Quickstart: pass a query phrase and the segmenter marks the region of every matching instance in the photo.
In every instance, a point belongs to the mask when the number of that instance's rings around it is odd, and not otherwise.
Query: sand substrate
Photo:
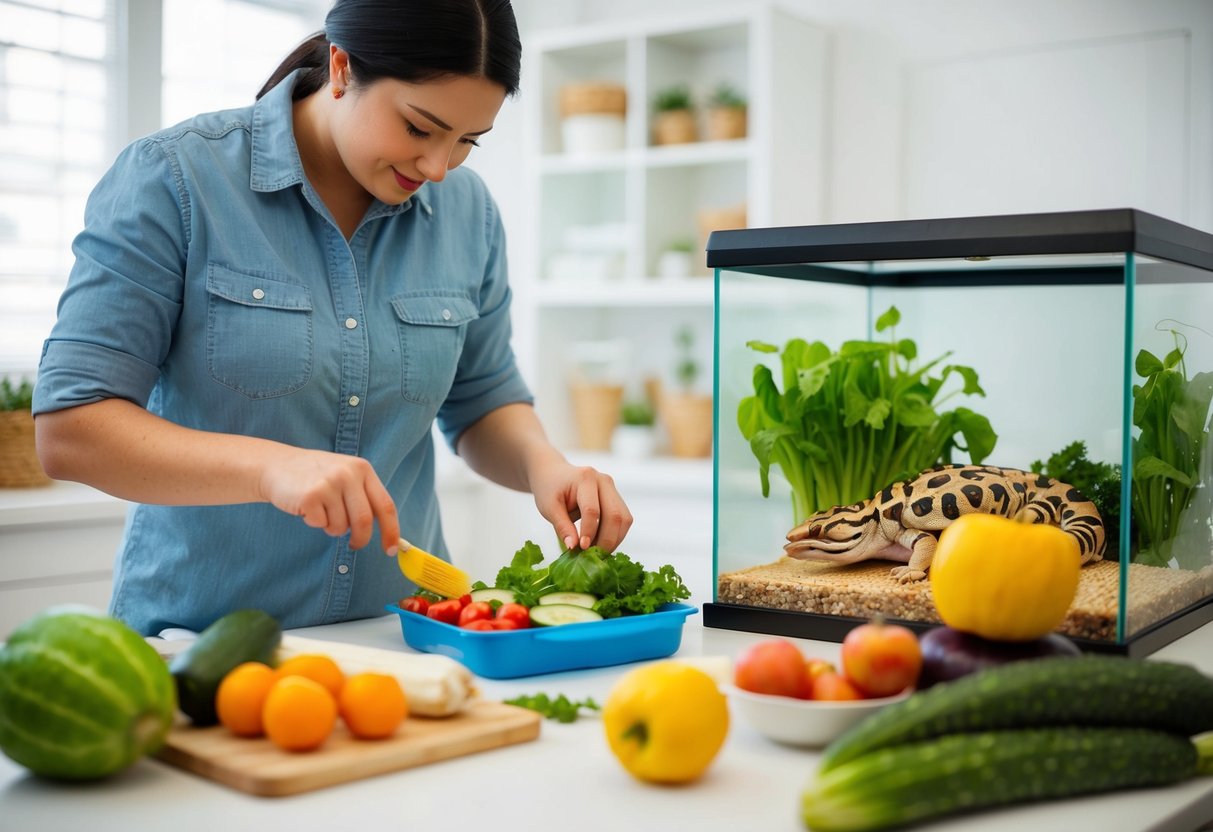
[[[881,560],[841,566],[784,557],[775,562],[719,575],[717,602],[832,615],[867,618],[877,614],[906,620],[939,623],[928,580],[901,585],[889,573],[893,563]],[[1128,565],[1127,636],[1213,593],[1213,565],[1198,572],[1134,564]],[[1115,641],[1118,606],[1119,562],[1099,561],[1083,567],[1076,597],[1059,631],[1071,637]]]

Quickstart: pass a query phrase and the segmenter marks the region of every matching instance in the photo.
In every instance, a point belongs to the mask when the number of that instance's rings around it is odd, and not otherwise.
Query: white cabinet
[[[825,33],[814,24],[772,7],[760,6],[660,20],[650,19],[539,33],[528,44],[523,100],[526,106],[525,161],[530,216],[525,241],[527,267],[514,273],[519,318],[527,322],[520,354],[533,357],[526,371],[553,442],[578,458],[578,440],[568,388],[574,364],[600,343],[631,398],[641,397],[646,376],[673,387],[681,357],[675,334],[688,328],[694,333],[693,356],[700,369],[695,385],[701,393],[712,392],[713,285],[706,268],[699,217],[703,211],[744,211],[750,226],[807,224],[822,221],[827,45]],[[680,84],[690,90],[703,136],[708,97],[725,82],[749,103],[745,138],[657,146],[653,142],[654,98]],[[570,85],[601,81],[625,88],[627,101],[622,148],[568,153],[562,128],[561,91]],[[693,276],[659,276],[662,253],[678,242],[692,245]],[[705,503],[710,505],[710,464],[703,460]],[[658,455],[647,464],[658,469],[670,460]],[[610,471],[612,460],[593,459]]]

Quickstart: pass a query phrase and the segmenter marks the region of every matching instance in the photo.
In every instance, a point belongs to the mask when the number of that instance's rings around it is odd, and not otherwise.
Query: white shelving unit
[[[586,341],[617,341],[626,344],[628,393],[639,396],[645,376],[673,385],[677,349],[674,333],[687,326],[694,330],[700,392],[710,391],[714,292],[704,261],[696,212],[745,205],[749,226],[820,222],[823,202],[823,145],[828,54],[826,33],[810,22],[770,5],[539,33],[527,46],[524,98],[527,108],[525,164],[531,209],[526,261],[530,267],[514,275],[521,317],[532,324],[519,337],[533,339],[520,353],[534,358],[526,374],[535,388],[540,412],[556,444],[576,454],[576,435],[567,388],[574,343]],[[748,125],[745,139],[656,146],[652,142],[652,102],[657,92],[680,83],[689,88],[702,116],[709,93],[724,81],[748,99]],[[559,93],[569,83],[605,80],[626,87],[625,147],[591,155],[566,153],[562,144]],[[611,227],[618,243],[616,275],[550,279],[552,257],[565,249],[571,231]],[[694,240],[698,275],[678,278],[656,278],[658,257],[676,240]],[[649,462],[659,481],[660,467],[674,460],[658,456]],[[710,489],[710,464],[703,461],[704,481]]]

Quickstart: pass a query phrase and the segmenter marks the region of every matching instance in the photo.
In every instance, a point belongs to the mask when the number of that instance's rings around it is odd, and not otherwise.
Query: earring
[[[340,99],[344,96],[345,92],[344,88],[333,87],[332,91],[333,99]]]

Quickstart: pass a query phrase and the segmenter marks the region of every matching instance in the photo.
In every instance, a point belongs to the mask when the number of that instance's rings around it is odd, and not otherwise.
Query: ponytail
[[[328,82],[328,72],[330,45],[324,32],[319,32],[306,39],[289,54],[271,75],[255,98],[260,99],[291,73],[298,69],[304,69],[299,78],[293,91],[292,100],[299,100],[321,89]]]

